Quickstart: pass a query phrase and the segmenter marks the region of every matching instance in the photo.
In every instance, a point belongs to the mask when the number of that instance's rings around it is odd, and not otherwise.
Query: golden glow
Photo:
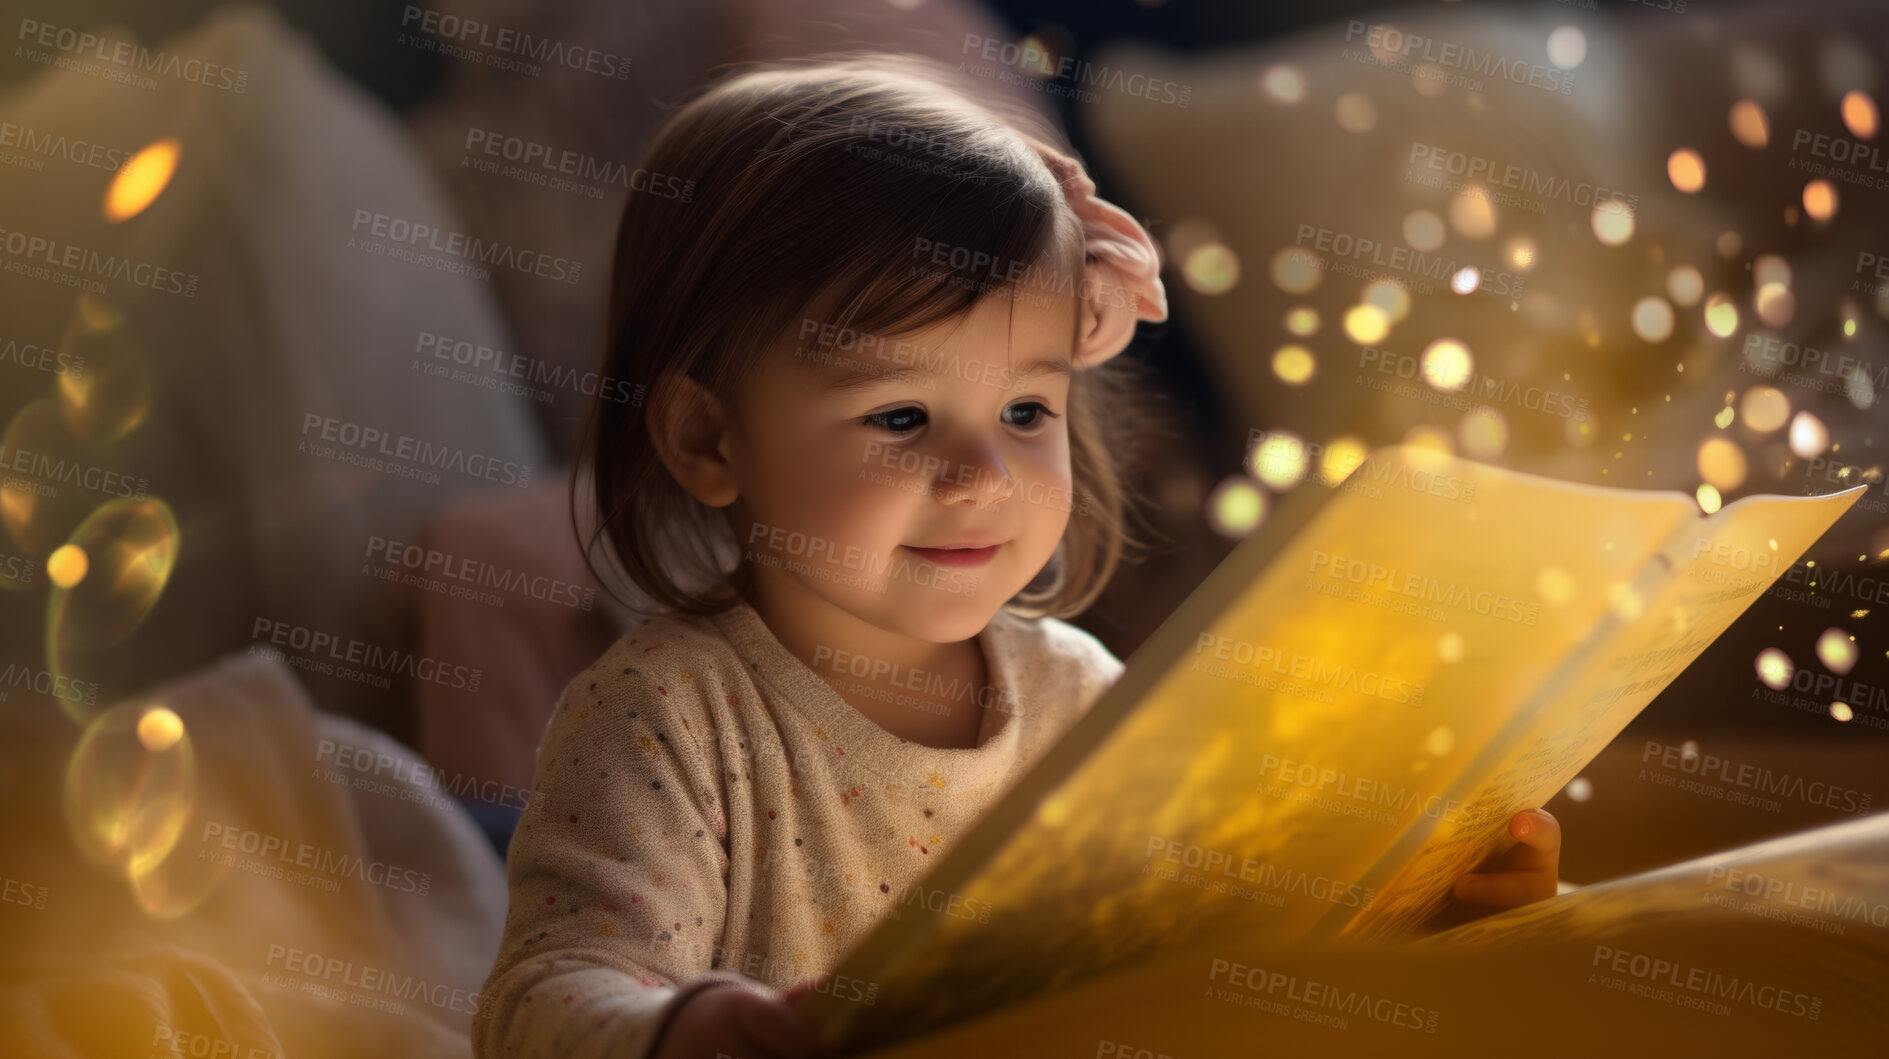
[[[1303,439],[1289,431],[1272,431],[1264,436],[1248,455],[1248,470],[1261,482],[1277,491],[1290,488],[1302,480],[1308,470],[1308,451]]]
[[[132,879],[149,871],[168,856],[178,840],[195,800],[195,771],[192,744],[180,723],[169,742],[159,737],[156,750],[145,740],[143,718],[149,715],[141,705],[123,703],[105,710],[89,722],[67,764],[64,787],[64,806],[67,825],[80,851],[90,860]],[[160,730],[152,734],[163,737],[169,733]]]
[[[1299,337],[1307,337],[1316,333],[1320,324],[1320,318],[1316,309],[1308,306],[1298,306],[1288,310],[1283,321],[1287,331]]]
[[[1480,288],[1481,274],[1480,270],[1473,266],[1466,266],[1453,274],[1450,281],[1452,291],[1461,295],[1472,294]]]
[[[1495,210],[1486,192],[1479,187],[1473,187],[1455,195],[1450,203],[1449,212],[1451,226],[1460,234],[1470,239],[1486,239],[1494,234],[1496,227]]]
[[[1841,702],[1835,702],[1830,707],[1829,712],[1831,717],[1840,722],[1849,722],[1854,716],[1852,708],[1848,704]]]
[[[1434,389],[1445,392],[1458,392],[1468,384],[1474,372],[1474,358],[1467,346],[1454,338],[1440,338],[1429,344],[1421,356],[1421,372],[1426,383]]]
[[[1827,221],[1836,214],[1838,206],[1838,196],[1835,187],[1828,181],[1819,179],[1812,181],[1805,186],[1802,195],[1803,206],[1807,215],[1816,221]]]
[[[1582,64],[1587,51],[1587,42],[1584,34],[1577,26],[1563,25],[1551,32],[1547,40],[1546,50],[1551,62],[1563,69],[1573,69]]]
[[[1788,421],[1791,411],[1789,400],[1780,390],[1767,386],[1754,386],[1746,391],[1740,402],[1740,415],[1746,427],[1760,433],[1768,433],[1779,429]]]
[[[1273,355],[1272,368],[1275,374],[1283,381],[1290,385],[1297,386],[1305,384],[1313,377],[1316,371],[1316,363],[1312,353],[1300,345],[1287,345],[1279,348]]]
[[[1444,662],[1453,664],[1462,660],[1466,653],[1466,645],[1464,639],[1460,634],[1453,632],[1447,632],[1440,637],[1437,644],[1437,653],[1440,660]]]
[[[1739,314],[1736,306],[1728,296],[1721,292],[1715,292],[1707,299],[1704,314],[1707,329],[1714,335],[1721,338],[1728,337],[1738,329]]]
[[[1459,424],[1458,433],[1463,452],[1473,458],[1486,461],[1492,461],[1501,456],[1509,443],[1509,429],[1506,419],[1499,410],[1488,407],[1480,407],[1466,413]]]
[[[1454,748],[1456,744],[1456,738],[1452,730],[1447,726],[1438,726],[1429,733],[1425,740],[1425,748],[1432,756],[1441,757],[1448,755]]]
[[[1709,484],[1702,484],[1697,487],[1696,497],[1702,512],[1709,515],[1719,511],[1722,505],[1722,499],[1718,490]]]
[[[1794,297],[1788,288],[1778,283],[1767,283],[1758,289],[1755,298],[1756,313],[1762,321],[1771,327],[1782,327],[1788,324],[1794,314]]]
[[[1630,622],[1637,621],[1644,611],[1644,600],[1628,583],[1623,581],[1613,583],[1609,589],[1609,604],[1614,613],[1621,621]]]
[[[1387,314],[1376,305],[1362,304],[1347,309],[1344,319],[1344,329],[1349,337],[1358,344],[1369,346],[1382,341],[1389,331],[1390,322]]]
[[[66,544],[56,549],[46,560],[46,572],[53,584],[60,588],[71,588],[84,579],[89,567],[89,561],[83,548],[75,544]]]
[[[1425,253],[1433,252],[1441,247],[1446,237],[1446,230],[1442,219],[1432,211],[1419,209],[1406,215],[1402,228],[1404,238],[1411,247]]]
[[[1555,606],[1564,606],[1574,598],[1577,586],[1572,575],[1561,567],[1551,565],[1543,568],[1537,576],[1535,584],[1537,592],[1546,603]]]
[[[1859,652],[1853,636],[1838,627],[1826,628],[1816,643],[1816,653],[1820,661],[1832,671],[1840,675],[1847,674],[1855,665],[1859,657]]]
[[[1214,530],[1224,536],[1237,539],[1247,535],[1260,524],[1265,515],[1267,504],[1265,495],[1251,479],[1236,475],[1223,479],[1208,496],[1207,507],[1208,522]]]
[[[1592,782],[1586,778],[1577,776],[1566,785],[1563,792],[1570,801],[1580,803],[1588,801],[1592,796]]]
[[[1877,106],[1867,93],[1859,90],[1852,90],[1845,95],[1841,102],[1842,119],[1853,135],[1860,139],[1868,140],[1874,137],[1879,127],[1879,116]]]
[[[1303,76],[1295,66],[1280,64],[1269,68],[1262,74],[1260,84],[1264,93],[1276,101],[1288,104],[1296,104],[1305,97],[1305,82]]]
[[[138,740],[147,751],[154,753],[162,753],[177,744],[184,736],[184,727],[180,717],[170,709],[159,706],[146,711],[138,720],[136,730]]]
[[[1767,686],[1774,690],[1781,690],[1789,686],[1795,671],[1794,663],[1785,652],[1776,648],[1766,648],[1759,653],[1754,664],[1758,677]]]
[[[1704,293],[1704,280],[1698,269],[1688,265],[1675,268],[1667,276],[1667,291],[1673,302],[1679,305],[1688,307],[1697,303]]]
[[[1736,411],[1732,406],[1728,405],[1713,417],[1715,425],[1721,429],[1729,428],[1736,418]]]
[[[111,222],[121,222],[139,214],[158,198],[171,181],[181,155],[181,144],[176,138],[165,138],[146,146],[121,165],[108,187],[102,207],[103,218]]]
[[[1338,97],[1335,106],[1335,113],[1338,124],[1347,131],[1355,133],[1363,133],[1371,131],[1377,123],[1377,109],[1369,97],[1359,92],[1350,92]]]
[[[1594,207],[1591,217],[1591,226],[1598,240],[1608,246],[1621,246],[1630,240],[1635,229],[1634,213],[1626,204],[1615,199],[1609,199]]]
[[[1767,253],[1759,256],[1752,263],[1753,284],[1760,287],[1770,284],[1778,284],[1788,287],[1792,281],[1792,271],[1787,261],[1779,255]]]
[[[1728,120],[1733,135],[1741,144],[1754,149],[1766,147],[1768,140],[1768,119],[1762,107],[1752,99],[1737,101],[1730,109]]]
[[[1405,319],[1410,312],[1411,300],[1408,291],[1392,281],[1379,279],[1367,284],[1361,302],[1375,306],[1383,311],[1390,323],[1394,324]]]
[[[1351,436],[1342,436],[1328,442],[1321,457],[1318,470],[1321,481],[1328,485],[1337,485],[1352,473],[1369,454],[1363,441]]]
[[[1508,241],[1506,251],[1510,264],[1519,271],[1526,272],[1532,269],[1536,259],[1537,249],[1533,241],[1525,236],[1518,235]]]
[[[1793,454],[1803,459],[1814,459],[1828,449],[1830,441],[1828,430],[1820,418],[1807,411],[1799,411],[1792,421],[1789,430],[1789,447]]]
[[[1644,341],[1655,344],[1665,341],[1671,335],[1674,325],[1674,315],[1671,305],[1661,298],[1649,295],[1637,302],[1632,311],[1631,322],[1634,332]]]
[[[1190,287],[1202,294],[1215,295],[1225,293],[1237,283],[1241,271],[1238,258],[1231,248],[1222,243],[1209,242],[1189,250],[1182,267],[1183,278]]]
[[[1684,193],[1696,193],[1704,187],[1706,180],[1706,171],[1703,159],[1697,152],[1689,148],[1684,148],[1672,152],[1667,161],[1667,173],[1675,188]]]
[[[1736,443],[1724,436],[1714,436],[1705,440],[1698,450],[1696,463],[1700,476],[1704,481],[1721,490],[1729,491],[1741,485],[1747,475],[1748,467],[1746,455]]]

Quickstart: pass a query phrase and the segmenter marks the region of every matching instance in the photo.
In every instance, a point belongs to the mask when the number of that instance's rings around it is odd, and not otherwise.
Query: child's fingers
[[[1552,878],[1558,871],[1558,860],[1562,837],[1558,821],[1546,811],[1538,809],[1515,814],[1509,822],[1509,832],[1518,842],[1503,859],[1502,866],[1507,871],[1547,873]]]
[[[1463,904],[1486,908],[1504,909],[1517,907],[1552,897],[1558,892],[1555,874],[1546,872],[1509,871],[1507,872],[1466,874],[1458,879],[1454,887],[1454,896]]]

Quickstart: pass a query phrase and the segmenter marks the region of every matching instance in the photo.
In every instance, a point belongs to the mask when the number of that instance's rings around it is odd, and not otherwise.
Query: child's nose
[[[979,508],[997,505],[1008,499],[1016,489],[1016,482],[999,456],[993,451],[977,452],[973,450],[960,452],[961,459],[946,460],[934,479],[931,492],[941,503],[948,505],[968,505]]]

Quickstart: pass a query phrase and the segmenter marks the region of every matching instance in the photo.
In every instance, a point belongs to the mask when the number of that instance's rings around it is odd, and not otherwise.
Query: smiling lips
[[[972,567],[984,565],[993,559],[1003,545],[999,543],[981,547],[949,547],[927,548],[908,546],[901,546],[929,561],[943,566],[958,567]]]

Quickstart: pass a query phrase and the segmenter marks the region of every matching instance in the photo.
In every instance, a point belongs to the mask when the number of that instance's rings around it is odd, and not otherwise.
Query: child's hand
[[[803,982],[781,993],[764,996],[743,988],[718,986],[706,988],[690,997],[674,1015],[652,1059],[717,1059],[724,1056],[734,1059],[814,1059],[832,1054],[793,1011],[793,1005],[812,985]]]
[[[1546,811],[1538,809],[1516,813],[1509,822],[1509,832],[1518,843],[1484,866],[1484,871],[1466,874],[1456,881],[1453,892],[1458,902],[1486,913],[1514,908],[1554,896],[1558,888],[1558,860],[1561,843],[1561,830],[1555,818]]]

